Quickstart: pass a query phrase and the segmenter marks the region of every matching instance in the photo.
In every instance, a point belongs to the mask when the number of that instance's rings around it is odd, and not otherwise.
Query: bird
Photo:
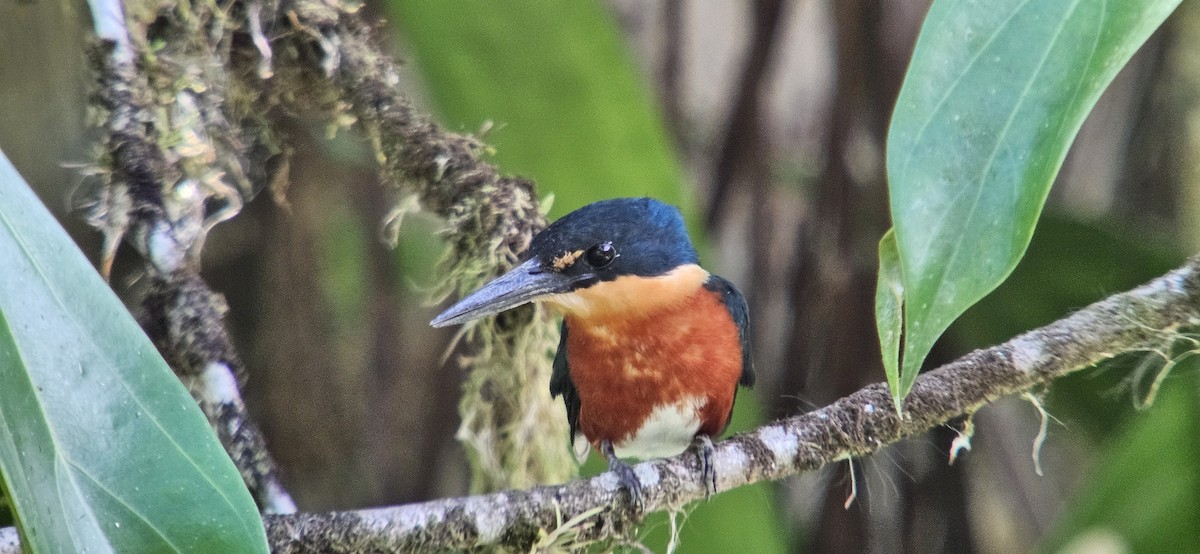
[[[648,459],[676,456],[696,444],[706,493],[711,495],[716,489],[712,440],[728,427],[739,386],[753,387],[755,376],[748,337],[749,314],[745,297],[731,282],[702,268],[679,209],[652,198],[618,198],[593,202],[562,217],[535,234],[519,265],[453,304],[430,323],[436,327],[461,324],[533,302],[552,305],[564,315],[549,387],[552,397],[561,397],[566,409],[571,449],[580,461],[592,447],[600,452],[635,506],[641,505],[641,483],[625,458]]]

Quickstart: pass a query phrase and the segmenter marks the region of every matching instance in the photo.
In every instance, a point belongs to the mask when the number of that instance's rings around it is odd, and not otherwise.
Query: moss
[[[110,140],[94,173],[109,180],[92,198],[89,218],[107,237],[109,261],[124,236],[164,275],[193,270],[210,227],[236,214],[244,201],[266,186],[280,193],[277,175],[261,168],[288,166],[279,160],[286,148],[273,130],[272,116],[282,113],[318,113],[334,128],[354,125],[375,144],[384,182],[402,192],[397,199],[418,199],[420,207],[445,218],[448,228],[439,297],[469,291],[514,265],[545,222],[531,181],[503,175],[483,159],[487,147],[473,136],[446,132],[395,91],[398,76],[393,61],[372,44],[369,27],[357,18],[358,3],[317,0],[258,2],[143,0],[126,4],[131,41],[137,54],[135,67],[113,67],[97,56],[101,85],[95,104],[106,117]],[[467,448],[474,470],[474,490],[492,490],[566,481],[578,471],[568,451],[562,409],[548,395],[548,381],[557,332],[547,316],[533,307],[496,319],[474,324],[467,334],[469,375],[460,404],[464,423],[457,434]],[[399,200],[392,216],[416,209],[414,202]],[[170,257],[154,251],[162,241],[165,236]]]
[[[378,51],[370,40],[368,28],[343,8],[335,20],[326,12],[327,4],[303,0],[281,7],[300,32],[287,44],[276,43],[275,51],[285,50],[298,63],[297,70],[280,73],[296,85],[283,85],[282,89],[306,93],[279,95],[300,109],[322,109],[334,125],[352,120],[374,143],[384,182],[404,191],[384,227],[414,207],[409,200],[414,194],[421,207],[446,219],[448,249],[441,265],[444,276],[435,296],[466,293],[515,265],[537,231],[546,225],[531,181],[502,175],[482,158],[486,146],[473,136],[446,132],[395,91],[398,76],[392,60]],[[578,471],[568,452],[562,409],[548,395],[548,382],[557,333],[546,314],[533,307],[472,325],[466,336],[472,354],[461,359],[470,369],[460,405],[463,422],[457,437],[466,445],[473,470],[473,489],[479,492],[566,481]]]

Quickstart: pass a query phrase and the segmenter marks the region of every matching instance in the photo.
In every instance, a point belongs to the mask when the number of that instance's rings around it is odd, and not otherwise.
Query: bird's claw
[[[639,479],[631,466],[617,457],[610,442],[605,440],[601,445],[601,449],[608,462],[608,469],[618,477],[619,487],[628,493],[630,506],[637,513],[641,513],[643,509],[642,487]]]
[[[715,453],[715,447],[710,437],[706,435],[697,435],[696,440],[697,454],[700,464],[701,479],[705,488],[705,497],[706,501],[710,499],[712,495],[716,493],[717,481],[717,477],[713,460]]]

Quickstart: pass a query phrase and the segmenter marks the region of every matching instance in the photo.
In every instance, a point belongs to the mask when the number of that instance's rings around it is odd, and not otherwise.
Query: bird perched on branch
[[[550,386],[551,395],[563,397],[574,451],[581,460],[592,446],[603,454],[636,505],[640,505],[641,486],[633,470],[619,458],[655,458],[675,455],[697,443],[706,490],[715,491],[711,438],[724,431],[730,419],[738,385],[752,386],[754,377],[747,337],[748,311],[744,296],[728,281],[701,268],[679,210],[650,198],[620,198],[593,203],[562,217],[534,237],[523,263],[456,303],[430,323],[437,327],[463,323],[535,301],[553,304],[565,314]]]

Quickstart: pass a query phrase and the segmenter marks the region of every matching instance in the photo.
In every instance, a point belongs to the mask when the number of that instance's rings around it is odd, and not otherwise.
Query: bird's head
[[[535,301],[550,301],[567,312],[585,316],[624,310],[672,300],[680,292],[694,291],[709,275],[697,265],[698,259],[678,209],[650,198],[622,198],[596,202],[563,216],[534,237],[523,263],[464,298],[435,318],[430,324],[436,327],[460,324]]]

